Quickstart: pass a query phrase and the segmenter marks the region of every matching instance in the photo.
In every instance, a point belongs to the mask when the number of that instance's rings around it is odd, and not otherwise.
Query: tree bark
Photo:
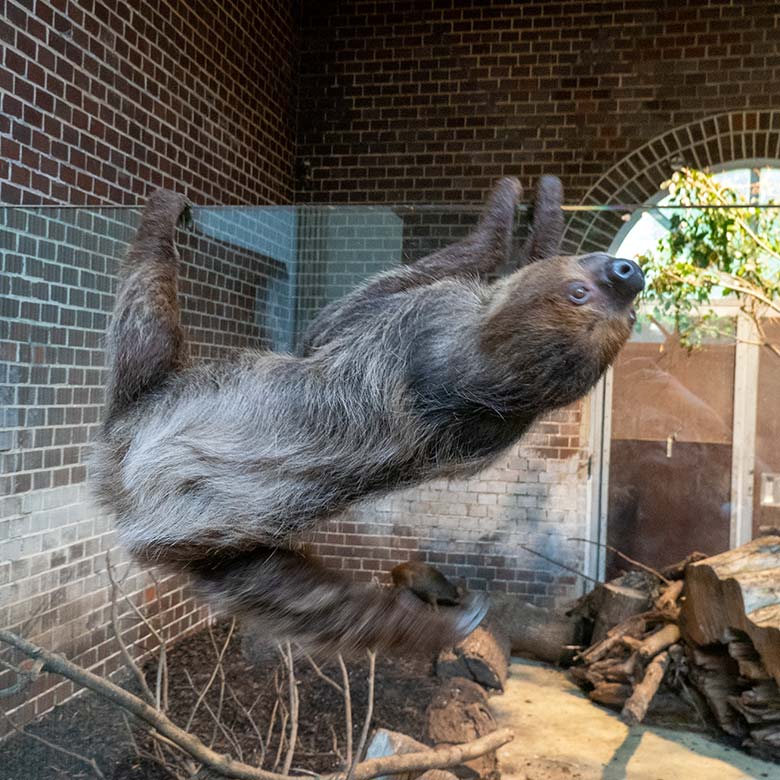
[[[744,632],[751,640],[767,672],[780,684],[780,536],[764,536],[733,550],[690,564],[686,569],[686,597],[683,603],[681,619],[685,638],[699,647],[718,642],[726,644],[732,638],[734,629]]]
[[[496,730],[496,723],[488,706],[486,693],[479,685],[467,679],[451,679],[435,695],[426,713],[426,739],[436,744],[451,744],[482,737]],[[491,776],[496,770],[496,754],[488,754],[466,763],[467,766],[481,777]]]
[[[629,725],[635,725],[642,722],[652,701],[662,682],[669,663],[669,653],[665,651],[657,655],[649,665],[641,682],[636,685],[630,697],[626,702],[621,714],[621,719]]]

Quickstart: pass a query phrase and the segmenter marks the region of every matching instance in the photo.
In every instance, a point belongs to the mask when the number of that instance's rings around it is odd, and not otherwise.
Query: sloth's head
[[[537,355],[546,361],[550,359],[550,351],[554,349],[572,370],[576,370],[579,362],[595,368],[600,373],[612,362],[629,337],[635,319],[634,300],[644,287],[644,276],[638,265],[630,260],[612,257],[603,252],[576,257],[555,257],[537,261],[512,274],[499,286],[489,313],[484,345],[490,351],[506,352],[505,357],[524,355],[528,360]]]
[[[537,193],[533,226],[521,261],[522,267],[493,287],[483,332],[482,347],[507,364],[513,364],[529,382],[543,384],[557,403],[565,403],[585,393],[615,358],[628,339],[635,321],[634,301],[644,287],[644,275],[635,262],[600,252],[579,256],[559,256],[558,248],[563,230],[560,181],[546,176],[540,183]],[[490,213],[495,196],[488,205],[486,214]]]

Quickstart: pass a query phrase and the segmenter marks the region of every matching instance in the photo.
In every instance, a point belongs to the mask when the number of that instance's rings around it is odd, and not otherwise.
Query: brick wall
[[[0,162],[0,201],[4,203],[133,204],[154,185],[182,187],[198,203],[289,203],[293,194],[295,71],[295,40],[292,4],[282,0],[165,2],[100,0],[3,0],[0,21],[3,67],[0,71],[2,158]]]
[[[293,195],[295,37],[291,5],[284,2],[92,2],[0,0],[0,100],[0,391],[4,416],[0,436],[0,626],[9,627],[102,673],[119,667],[118,649],[110,634],[105,555],[115,542],[109,518],[92,504],[85,483],[85,456],[102,407],[102,338],[113,300],[118,258],[124,251],[138,215],[133,208],[71,208],[82,204],[135,204],[155,185],[183,188],[196,203],[287,203]],[[230,348],[261,344],[282,347],[288,334],[290,221],[284,213],[245,214],[222,209],[196,212],[196,231],[182,234],[184,264],[182,288],[183,315],[198,359],[219,358]],[[169,639],[198,626],[207,614],[190,599],[182,580],[163,579],[159,603]],[[22,697],[4,702],[20,724],[71,695],[73,688],[46,676]],[[136,604],[156,616],[155,594],[149,578],[132,569],[123,587]],[[123,620],[124,636],[134,653],[148,648],[148,632],[134,620]],[[113,558],[125,571],[126,556],[114,549]],[[0,688],[11,683],[11,675],[0,671]],[[63,204],[69,208],[42,207],[37,204]]]
[[[559,174],[565,181],[568,201],[576,203],[608,168],[646,141],[678,125],[728,111],[776,107],[779,96],[780,62],[777,49],[780,20],[777,4],[768,0],[713,0],[687,3],[674,0],[578,0],[506,2],[487,0],[304,0],[302,12],[298,192],[301,202],[425,202],[479,200],[493,179],[503,174],[519,175],[525,187],[541,173]]]

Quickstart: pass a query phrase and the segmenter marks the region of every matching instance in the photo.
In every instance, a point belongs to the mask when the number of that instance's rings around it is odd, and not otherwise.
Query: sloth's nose
[[[643,273],[637,264],[630,260],[619,258],[610,258],[607,263],[606,274],[610,283],[619,294],[627,298],[633,298],[644,289],[644,277]]]

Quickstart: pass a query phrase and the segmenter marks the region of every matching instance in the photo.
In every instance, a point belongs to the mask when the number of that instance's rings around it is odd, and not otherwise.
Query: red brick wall
[[[299,137],[299,199],[304,202],[411,202],[479,200],[494,178],[511,172],[527,186],[542,172],[562,176],[569,201],[576,202],[609,167],[647,140],[678,125],[730,110],[778,106],[780,99],[780,60],[777,47],[780,19],[776,2],[645,0],[491,2],[487,0],[357,0],[337,2],[303,0]]]
[[[296,50],[292,4],[281,0],[258,0],[167,2],[103,0],[2,0],[0,19],[2,114],[0,118],[0,203],[133,204],[154,185],[183,187],[197,203],[290,203],[293,193],[294,119]]]

